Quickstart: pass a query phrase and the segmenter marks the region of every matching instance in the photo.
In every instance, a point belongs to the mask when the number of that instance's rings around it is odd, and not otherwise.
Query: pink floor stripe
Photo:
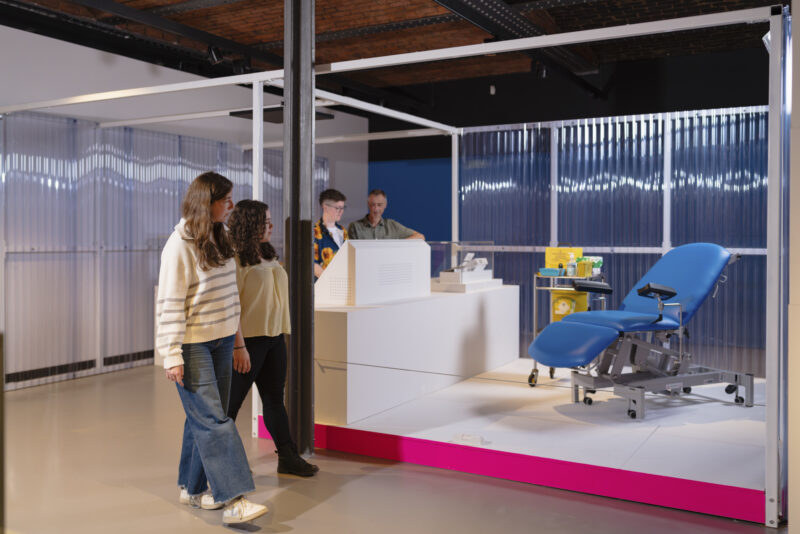
[[[467,446],[318,424],[315,430],[315,445],[321,448],[487,476],[608,497],[761,523],[765,521],[765,495],[763,491],[642,473]],[[260,437],[269,436],[259,417]]]

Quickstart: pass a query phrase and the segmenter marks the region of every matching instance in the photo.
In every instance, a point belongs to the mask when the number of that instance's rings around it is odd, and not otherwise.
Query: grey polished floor
[[[249,437],[249,401],[240,416],[240,429],[256,478],[257,492],[251,498],[270,507],[270,514],[239,528],[222,527],[220,511],[195,510],[178,504],[175,477],[183,416],[176,393],[159,368],[141,368],[6,393],[6,514],[9,533],[195,533],[233,531],[249,532],[344,533],[556,533],[739,533],[786,532],[757,525],[477,476],[318,450],[314,460],[322,469],[312,480],[277,475],[272,442]]]

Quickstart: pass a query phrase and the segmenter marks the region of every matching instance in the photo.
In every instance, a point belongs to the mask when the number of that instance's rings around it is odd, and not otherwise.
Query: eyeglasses
[[[323,205],[328,207],[338,212],[342,212],[346,209],[347,205],[339,207],[331,204],[325,203]]]

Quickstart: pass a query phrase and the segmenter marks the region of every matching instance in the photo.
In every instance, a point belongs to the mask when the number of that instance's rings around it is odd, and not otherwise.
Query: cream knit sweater
[[[240,306],[236,280],[236,262],[230,259],[224,266],[203,271],[198,264],[197,250],[191,237],[185,233],[185,220],[181,219],[162,251],[156,312],[157,316],[156,350],[164,359],[164,368],[168,369],[183,364],[181,344],[206,342],[236,334],[239,322]]]

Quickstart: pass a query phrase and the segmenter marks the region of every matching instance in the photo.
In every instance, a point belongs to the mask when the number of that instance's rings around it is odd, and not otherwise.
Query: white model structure
[[[430,267],[430,248],[427,243],[417,240],[346,240],[315,284],[315,306],[360,306],[423,297],[430,295],[429,277]]]
[[[478,290],[502,286],[502,279],[493,279],[493,270],[487,269],[488,261],[485,257],[477,257],[471,252],[466,254],[462,262],[456,266],[441,272],[438,278],[431,279],[431,291],[440,292],[453,292],[466,293]]]

